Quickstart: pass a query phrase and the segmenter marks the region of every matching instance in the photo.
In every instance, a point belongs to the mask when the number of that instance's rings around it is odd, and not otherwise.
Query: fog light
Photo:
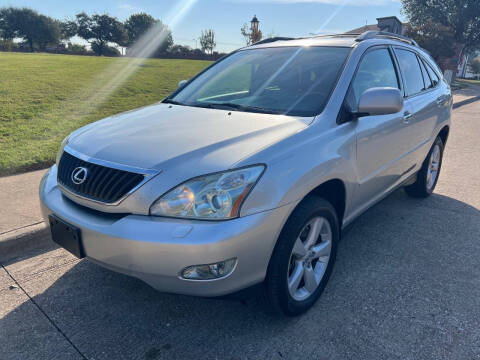
[[[186,279],[197,280],[207,280],[216,279],[224,277],[228,275],[234,270],[237,261],[236,257],[232,259],[230,259],[216,263],[210,264],[189,266],[182,271],[182,277]]]

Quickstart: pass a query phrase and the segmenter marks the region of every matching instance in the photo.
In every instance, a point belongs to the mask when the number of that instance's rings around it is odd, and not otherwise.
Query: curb
[[[41,246],[49,243],[51,238],[49,227],[43,222],[41,223],[32,225],[5,233],[0,236],[0,261],[5,261],[7,258],[11,258],[13,253],[18,253]]]
[[[477,101],[480,100],[480,95],[478,96],[476,96],[460,101],[453,104],[453,109],[455,109],[464,105],[466,105]]]

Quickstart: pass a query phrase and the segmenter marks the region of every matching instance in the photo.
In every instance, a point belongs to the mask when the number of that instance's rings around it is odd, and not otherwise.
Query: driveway
[[[13,359],[322,359],[480,359],[480,100],[454,109],[453,124],[436,193],[426,200],[410,199],[400,189],[360,217],[339,245],[337,264],[324,294],[312,310],[302,317],[290,319],[276,319],[265,314],[259,301],[254,298],[245,302],[196,298],[158,293],[141,281],[106,270],[86,260],[80,261],[52,244],[6,262],[0,270],[0,358]]]

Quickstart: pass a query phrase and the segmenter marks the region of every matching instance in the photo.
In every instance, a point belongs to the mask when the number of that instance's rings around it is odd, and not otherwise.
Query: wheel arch
[[[347,189],[344,181],[339,178],[332,178],[324,181],[312,189],[301,198],[301,200],[297,201],[295,207],[293,207],[288,215],[285,220],[285,222],[282,227],[283,228],[296,209],[304,200],[310,196],[314,196],[323,198],[331,204],[334,208],[336,212],[339,224],[340,229],[342,228],[343,220],[345,214],[347,198]]]
[[[335,178],[322,183],[315,188],[309,193],[306,195],[308,196],[312,195],[321,197],[330,202],[335,209],[338,217],[340,228],[345,213],[346,203],[346,187],[344,183],[341,179]]]
[[[442,140],[444,146],[445,146],[449,135],[449,126],[447,125],[445,125],[440,131],[438,135]]]

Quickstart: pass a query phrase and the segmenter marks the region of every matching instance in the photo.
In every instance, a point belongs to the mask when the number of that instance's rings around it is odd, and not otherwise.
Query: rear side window
[[[425,89],[429,89],[434,87],[434,86],[431,80],[425,65],[422,60],[419,59],[420,64],[423,77],[425,86]]]
[[[348,94],[347,97],[347,101],[350,109],[356,111],[360,97],[367,89],[378,87],[388,87],[399,88],[399,84],[395,68],[389,50],[384,48],[373,50],[368,52],[362,59]]]
[[[409,96],[414,95],[421,92],[424,88],[423,78],[419,63],[417,59],[417,55],[411,51],[400,49],[395,49],[400,68],[402,72],[405,82],[406,91],[406,95]]]
[[[432,68],[428,62],[422,60],[423,64],[424,63],[428,73],[430,76],[432,83],[433,86],[431,87],[435,87],[438,83],[440,79],[439,78],[437,74]]]

